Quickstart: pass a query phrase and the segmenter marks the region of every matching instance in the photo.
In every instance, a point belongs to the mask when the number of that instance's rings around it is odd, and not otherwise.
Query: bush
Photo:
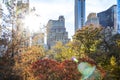
[[[34,63],[33,62],[32,71],[34,72],[34,76],[37,77],[38,80],[78,80],[82,77],[81,76],[80,72],[78,72],[77,67],[77,63],[74,62],[69,60],[64,61],[60,63],[50,59],[42,59],[44,60],[40,60]]]

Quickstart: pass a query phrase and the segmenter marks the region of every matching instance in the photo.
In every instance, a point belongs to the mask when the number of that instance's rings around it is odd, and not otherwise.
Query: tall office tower
[[[98,15],[100,25],[106,28],[109,27],[110,27],[111,30],[112,28],[112,33],[115,34],[116,34],[118,29],[117,20],[117,5],[114,5],[112,6],[108,9],[104,11],[97,14],[97,17]]]
[[[75,32],[78,28],[79,30],[83,25],[84,27],[85,19],[85,0],[75,0]]]
[[[118,33],[120,33],[120,0],[117,0],[117,9],[118,21]]]
[[[90,13],[87,18],[87,20],[85,24],[85,25],[89,25],[92,24],[96,26],[97,28],[99,25],[99,20],[96,14],[97,13]]]
[[[64,16],[59,16],[59,19],[57,20],[49,20],[47,24],[47,43],[48,49],[52,49],[50,48],[56,44],[56,42],[60,41],[64,44],[68,42],[69,41],[68,36],[68,32],[66,32],[65,23],[65,21]]]

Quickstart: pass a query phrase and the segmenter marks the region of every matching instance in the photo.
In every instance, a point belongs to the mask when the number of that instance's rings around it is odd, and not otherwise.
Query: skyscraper
[[[120,0],[117,0],[117,8],[118,20],[118,33],[120,33]]]
[[[85,0],[75,0],[75,31],[83,26],[85,22]]]
[[[108,9],[104,11],[97,14],[97,17],[98,15],[100,25],[106,28],[109,27],[112,29],[112,33],[115,34],[116,34],[118,29],[117,20],[117,5],[114,5],[112,6]]]
[[[57,20],[49,20],[47,24],[47,43],[48,49],[51,49],[53,45],[54,46],[56,43],[56,42],[60,41],[61,42],[64,44],[67,44],[65,43],[69,42],[70,39],[68,39],[68,32],[66,30],[65,25],[65,21],[64,16],[59,16],[59,19]]]
[[[99,20],[96,14],[97,13],[90,13],[87,18],[87,20],[85,24],[85,25],[89,25],[92,24],[96,26],[99,26]]]

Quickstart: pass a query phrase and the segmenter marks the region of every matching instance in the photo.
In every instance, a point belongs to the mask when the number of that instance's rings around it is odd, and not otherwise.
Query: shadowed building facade
[[[83,25],[84,27],[85,21],[85,0],[75,0],[75,32],[78,28],[79,30]]]
[[[118,22],[117,17],[117,5],[114,5],[112,6],[108,9],[104,11],[97,14],[97,15],[99,19],[99,24],[105,28],[110,27],[111,30],[112,28],[112,33],[115,34],[117,33],[118,27],[117,22],[118,24],[117,20]]]

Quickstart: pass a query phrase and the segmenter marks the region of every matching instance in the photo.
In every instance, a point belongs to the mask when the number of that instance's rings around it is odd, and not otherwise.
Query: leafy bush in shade
[[[57,65],[59,65],[59,63],[55,61],[46,59],[42,60],[39,60],[33,64],[32,69],[34,73],[34,76],[40,78],[42,80],[48,80],[46,79],[50,80],[50,78],[56,78],[57,80],[57,74],[55,77],[55,71],[57,71],[57,67],[56,69]]]
[[[90,80],[92,79],[90,78],[94,78],[93,77],[95,78],[91,80],[102,80],[106,75],[106,74],[105,70],[101,68],[101,67],[97,65],[95,61],[93,59],[89,58],[85,57],[87,58],[79,58],[79,63],[82,62],[87,62],[93,66],[96,66],[96,69],[95,70],[89,79]]]
[[[100,73],[101,77],[104,77],[106,74],[105,70],[104,70],[100,67],[98,66],[96,62],[92,59],[88,58],[79,58],[79,63],[82,62],[87,62],[93,66],[96,66],[96,70]]]
[[[70,60],[67,60],[60,63],[50,59],[42,59],[44,60],[40,60],[34,63],[33,62],[32,71],[34,72],[34,76],[37,77],[36,80],[38,79],[39,80],[79,80],[81,78],[81,74],[82,73],[78,72],[77,67],[77,63],[74,62]]]
[[[66,60],[61,63],[62,64],[65,66],[66,73],[65,74],[65,79],[62,80],[79,80],[81,77],[82,76],[80,72],[78,71],[77,66],[78,64],[77,63],[72,61],[73,60]]]

